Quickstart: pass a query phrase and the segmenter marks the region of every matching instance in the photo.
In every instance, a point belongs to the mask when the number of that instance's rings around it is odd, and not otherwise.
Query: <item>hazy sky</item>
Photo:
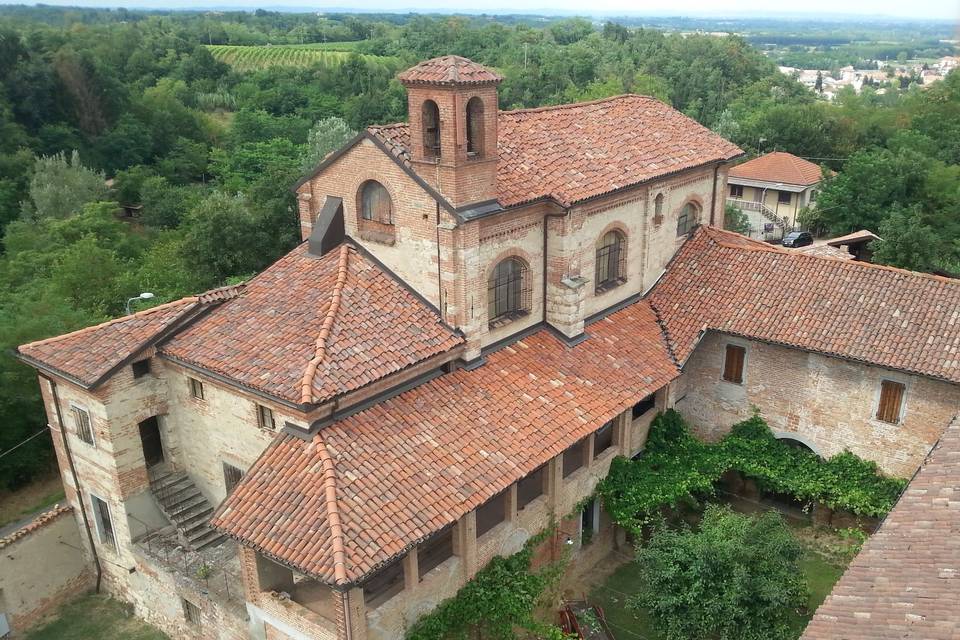
[[[45,0],[45,4],[81,6],[169,7],[193,8],[218,6],[236,8],[264,8],[279,7],[321,11],[325,8],[355,8],[361,10],[405,11],[412,10],[476,13],[535,13],[548,14],[560,11],[586,14],[597,13],[729,15],[741,16],[747,13],[760,13],[768,15],[772,12],[787,11],[826,18],[838,14],[880,15],[960,21],[960,0],[925,0],[915,3],[897,0],[806,0],[801,3],[780,4],[764,0],[725,0],[721,3],[708,0],[543,0],[471,0],[465,3],[446,0],[329,0],[321,2],[312,2],[308,0],[139,0],[135,2],[119,2],[115,0]],[[0,0],[0,4],[22,3],[26,0]]]

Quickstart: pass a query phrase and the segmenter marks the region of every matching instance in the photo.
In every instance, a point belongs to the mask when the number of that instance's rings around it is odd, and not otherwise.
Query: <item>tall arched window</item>
[[[359,210],[362,219],[389,225],[393,224],[391,198],[385,187],[375,180],[369,180],[362,185],[359,196]]]
[[[483,136],[483,115],[484,109],[482,100],[478,97],[473,97],[468,101],[466,111],[467,149],[468,154],[478,156],[482,154]]]
[[[653,221],[655,226],[659,226],[663,220],[663,213],[664,197],[662,193],[656,196],[655,200],[654,213],[654,217]]]
[[[685,235],[698,223],[699,217],[699,207],[694,203],[691,202],[684,205],[678,218],[677,229],[677,237]]]
[[[488,320],[491,326],[499,326],[527,312],[529,301],[529,290],[527,270],[526,264],[518,258],[513,257],[502,260],[492,271],[488,280]]]
[[[602,292],[619,285],[625,281],[626,277],[625,261],[626,255],[625,238],[619,231],[613,230],[603,235],[596,244],[595,291]]]
[[[422,106],[421,124],[423,135],[423,140],[424,154],[429,157],[440,157],[441,153],[440,120],[439,109],[436,103],[431,100],[426,100]]]

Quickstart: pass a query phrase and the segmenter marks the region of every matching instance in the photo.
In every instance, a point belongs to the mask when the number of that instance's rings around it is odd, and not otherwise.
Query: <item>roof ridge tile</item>
[[[315,355],[308,364],[303,376],[301,386],[301,402],[305,404],[312,403],[314,398],[313,387],[314,381],[318,367],[326,355],[326,342],[341,305],[342,295],[347,276],[350,248],[347,243],[340,246],[340,253],[338,265],[337,279],[332,292],[330,304],[315,343]]]
[[[333,558],[334,577],[337,584],[348,584],[346,568],[347,558],[345,548],[345,537],[338,502],[335,464],[321,435],[318,434],[318,453],[322,464],[325,499]]]

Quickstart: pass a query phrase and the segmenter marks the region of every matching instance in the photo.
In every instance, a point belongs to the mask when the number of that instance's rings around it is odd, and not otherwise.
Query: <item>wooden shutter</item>
[[[726,349],[723,376],[724,380],[740,384],[743,380],[743,368],[745,356],[745,348],[737,345],[727,345]]]
[[[901,407],[905,388],[904,384],[884,379],[881,383],[881,390],[877,413],[877,419],[886,422],[894,424],[899,422]]]

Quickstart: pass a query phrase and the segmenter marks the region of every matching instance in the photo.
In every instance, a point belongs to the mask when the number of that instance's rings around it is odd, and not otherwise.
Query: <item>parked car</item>
[[[783,239],[782,243],[783,247],[798,248],[813,244],[813,239],[811,233],[804,231],[796,231],[788,233]]]

